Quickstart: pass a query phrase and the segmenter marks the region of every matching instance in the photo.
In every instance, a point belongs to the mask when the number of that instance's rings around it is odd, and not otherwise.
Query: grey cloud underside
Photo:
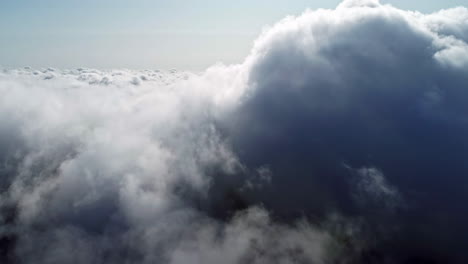
[[[308,11],[297,17],[288,17],[265,31],[256,41],[250,55],[239,65],[216,65],[201,73],[164,71],[20,69],[0,71],[0,209],[0,249],[2,263],[380,263],[466,263],[468,209],[463,202],[467,199],[468,113],[468,9],[461,7],[426,15],[402,10],[370,0],[347,0],[333,10]]]

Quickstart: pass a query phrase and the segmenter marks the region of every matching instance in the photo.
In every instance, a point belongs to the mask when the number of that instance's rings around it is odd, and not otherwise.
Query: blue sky
[[[341,1],[309,0],[288,1],[284,0],[264,0],[250,1],[246,0],[228,1],[206,0],[202,1],[180,0],[167,1],[159,0],[79,0],[62,1],[56,0],[1,0],[0,5],[0,67],[20,67],[24,66],[69,68],[76,67],[115,68],[173,68],[193,70],[200,70],[216,62],[233,63],[240,62],[248,53],[253,41],[264,26],[274,22],[289,14],[298,14],[307,8],[333,8]],[[466,4],[466,0],[428,0],[424,1],[382,0],[383,3],[390,3],[401,8],[428,12]]]

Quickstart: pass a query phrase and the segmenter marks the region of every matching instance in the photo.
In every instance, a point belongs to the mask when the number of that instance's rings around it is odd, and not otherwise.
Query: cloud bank
[[[466,200],[468,143],[465,136],[468,131],[468,9],[460,7],[427,14],[402,10],[370,0],[347,0],[332,10],[309,10],[296,17],[287,17],[262,33],[255,42],[250,55],[240,65],[216,65],[201,73],[167,71],[19,69],[0,72],[0,245],[1,263],[383,263],[465,263],[468,258],[464,248],[468,241],[466,226],[468,211],[462,202]]]

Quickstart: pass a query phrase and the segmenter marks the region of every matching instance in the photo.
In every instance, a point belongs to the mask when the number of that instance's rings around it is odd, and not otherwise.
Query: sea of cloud
[[[287,17],[264,31],[258,38],[243,63],[235,65],[215,65],[200,73],[148,70],[39,69],[2,69],[0,75],[0,263],[11,263],[467,263],[468,209],[464,203],[468,198],[468,137],[468,9],[460,7],[427,14],[403,10],[371,0],[346,0],[335,9],[308,10],[298,16]]]

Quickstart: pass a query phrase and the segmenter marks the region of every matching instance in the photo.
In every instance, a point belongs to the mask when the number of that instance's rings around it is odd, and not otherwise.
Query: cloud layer
[[[468,243],[467,229],[468,211],[462,203],[466,200],[468,143],[467,103],[468,95],[468,10],[462,7],[426,14],[401,10],[375,1],[347,0],[333,10],[309,10],[296,17],[287,17],[264,32],[256,41],[250,55],[239,65],[216,65],[201,73],[169,71],[19,69],[0,72],[0,217],[1,261],[11,263],[361,263],[463,263],[468,259],[463,247]]]

